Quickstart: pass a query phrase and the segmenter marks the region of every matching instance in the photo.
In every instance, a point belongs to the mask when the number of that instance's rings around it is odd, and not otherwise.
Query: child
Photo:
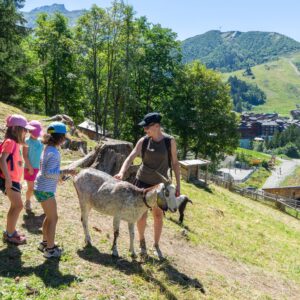
[[[42,134],[42,127],[40,122],[33,120],[28,123],[36,129],[30,132],[30,137],[26,139],[27,147],[23,147],[23,156],[25,163],[24,174],[24,178],[27,182],[27,190],[26,195],[25,208],[28,213],[31,212],[31,202],[30,200],[33,194],[34,182],[40,168],[40,160],[43,149],[43,143],[38,139]]]
[[[40,202],[46,216],[44,220],[42,228],[43,234],[43,240],[37,248],[44,253],[44,257],[48,258],[55,257],[60,257],[63,250],[54,244],[56,226],[58,217],[57,214],[57,208],[55,196],[56,189],[59,178],[63,175],[68,174],[75,175],[75,170],[68,170],[60,171],[60,155],[58,148],[65,140],[66,128],[65,124],[58,122],[53,122],[48,126],[46,135],[44,135],[43,142],[46,146],[43,152],[41,162],[41,167],[34,185],[34,194],[38,202]]]
[[[16,231],[16,224],[20,213],[23,207],[21,196],[21,185],[20,183],[23,172],[23,164],[20,151],[20,144],[24,144],[26,134],[27,130],[32,130],[35,128],[28,124],[26,118],[21,115],[15,115],[17,114],[9,116],[6,120],[6,124],[7,128],[4,141],[1,145],[0,156],[0,188],[8,197],[10,201],[10,208],[7,215],[7,223],[6,230],[3,234],[3,238],[4,242],[8,242],[19,245],[26,243],[26,237]]]

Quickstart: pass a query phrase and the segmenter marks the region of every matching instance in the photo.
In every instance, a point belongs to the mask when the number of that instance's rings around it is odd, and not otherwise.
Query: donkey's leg
[[[131,256],[132,258],[136,258],[137,257],[134,249],[134,235],[135,237],[134,228],[134,223],[128,223],[129,234],[130,240],[130,247],[129,252],[130,250]]]
[[[89,205],[87,200],[83,198],[84,199],[79,199],[80,203],[81,213],[81,220],[85,236],[85,241],[86,245],[91,245],[91,239],[88,227],[88,219],[89,213],[91,209],[90,205]]]
[[[116,257],[120,256],[118,254],[117,243],[117,239],[119,235],[120,219],[119,217],[115,216],[114,215],[113,221],[114,237],[112,249],[112,256]]]

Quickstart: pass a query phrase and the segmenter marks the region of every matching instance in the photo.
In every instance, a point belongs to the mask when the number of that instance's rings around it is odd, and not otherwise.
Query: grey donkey
[[[114,237],[112,249],[112,255],[118,257],[117,240],[119,233],[120,220],[128,221],[129,234],[130,236],[130,252],[132,257],[136,257],[134,246],[134,225],[148,209],[157,206],[165,211],[169,210],[174,213],[183,201],[183,197],[176,198],[175,194],[176,190],[174,185],[161,175],[162,181],[165,182],[146,189],[141,189],[128,182],[118,180],[106,173],[92,168],[88,168],[81,171],[74,179],[74,185],[78,194],[81,211],[81,218],[84,231],[86,244],[91,244],[91,239],[88,227],[88,219],[89,213],[92,208],[104,214],[113,216],[113,221]]]

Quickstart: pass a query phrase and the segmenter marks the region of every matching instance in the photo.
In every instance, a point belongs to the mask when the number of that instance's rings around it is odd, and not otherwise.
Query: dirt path
[[[292,66],[296,73],[296,74],[300,76],[300,73],[296,65],[289,59],[288,60],[289,64]]]
[[[202,286],[202,278],[206,278],[208,273],[214,276],[224,278],[225,284],[232,288],[237,285],[242,289],[249,291],[249,298],[242,298],[245,299],[253,299],[254,294],[260,295],[265,294],[275,299],[283,299],[287,298],[291,300],[299,299],[300,287],[295,283],[285,278],[281,278],[258,267],[247,265],[238,261],[234,261],[215,250],[202,245],[194,246],[186,240],[185,235],[182,230],[178,232],[171,228],[164,227],[163,234],[161,241],[161,248],[168,261],[166,265],[162,264],[161,269],[166,269],[165,271],[169,273],[169,277],[177,282],[186,280],[189,281],[196,280],[194,281]],[[98,239],[111,233],[112,228],[111,223],[111,218],[97,213],[93,211],[91,215],[90,226],[94,238],[94,242]],[[128,247],[128,232],[126,223],[122,222],[121,225],[120,250]],[[148,221],[148,225],[146,229],[146,240],[149,248],[151,249],[152,237],[153,224],[151,216]],[[205,293],[209,296],[211,286],[204,284]],[[91,228],[95,225],[101,229],[101,233],[97,232]],[[203,294],[199,290],[199,300]],[[79,234],[83,237],[79,228]],[[138,249],[136,241],[136,251]]]
[[[264,188],[279,187],[280,185],[284,180],[287,176],[292,175],[296,167],[300,165],[300,160],[298,159],[293,159],[289,160],[283,160],[281,165],[277,166],[276,166],[275,170],[272,171],[272,175],[269,177],[265,183],[262,188]]]
[[[204,246],[193,246],[186,242],[182,235],[178,233],[174,235],[174,232],[164,228],[164,237],[162,241],[162,246],[168,256],[172,258],[176,267],[191,277],[194,276],[201,278],[204,273],[211,272],[215,273],[219,276],[225,277],[227,282],[240,285],[246,290],[256,290],[260,293],[265,293],[269,295],[274,299],[283,299],[288,296],[288,299],[299,299],[300,287],[294,283],[285,279],[277,277],[270,273],[266,272],[260,268],[247,265],[229,258],[212,249],[210,249]],[[150,235],[148,239],[152,238]]]
[[[164,229],[161,241],[161,248],[168,259],[167,262],[157,266],[157,272],[161,272],[167,275],[168,280],[177,283],[178,287],[195,286],[199,292],[196,299],[206,298],[215,293],[220,287],[224,290],[237,291],[235,295],[237,299],[256,299],[266,294],[273,299],[299,299],[300,289],[293,281],[274,273],[267,272],[260,268],[240,262],[238,256],[236,261],[205,245],[196,246],[187,240],[182,228],[168,225]],[[110,250],[112,231],[112,221],[111,217],[104,216],[94,211],[91,212],[89,225],[95,247],[86,253],[82,250],[84,243],[84,236],[81,224],[79,207],[74,190],[69,182],[59,189],[59,198],[58,202],[60,219],[57,232],[58,240],[63,240],[67,252],[65,260],[59,265],[61,270],[83,279],[78,286],[78,290],[74,289],[74,294],[79,291],[88,299],[94,298],[97,292],[112,288],[107,282],[126,281],[130,282],[131,278],[128,274],[135,274],[134,279],[145,278],[157,288],[163,289],[165,281],[160,283],[150,271],[141,267],[134,266],[126,260],[128,245],[128,231],[126,222],[121,223],[119,251],[125,259],[118,261],[115,268],[115,263],[111,263]],[[32,252],[40,238],[40,232],[32,231],[30,220],[23,217],[19,221],[19,228],[26,228],[31,230],[28,232],[29,244],[22,248],[25,264],[25,268],[44,261],[39,255],[33,256],[37,251]],[[153,240],[153,227],[152,218],[149,218],[149,224],[146,230],[146,240],[150,248]],[[137,295],[130,295],[134,290],[129,289],[125,299],[140,299]],[[2,198],[1,210],[7,211],[9,203]],[[40,206],[35,204],[35,212],[38,217],[42,214]],[[114,295],[113,290],[107,290],[107,294]],[[201,293],[201,284],[207,295]],[[172,296],[167,299],[180,299]],[[71,295],[67,293],[66,298]],[[135,267],[139,271],[134,271]],[[136,249],[138,244],[136,240]],[[29,260],[32,255],[32,261]]]

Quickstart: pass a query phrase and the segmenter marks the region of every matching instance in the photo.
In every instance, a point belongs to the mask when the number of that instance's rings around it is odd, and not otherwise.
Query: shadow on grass
[[[188,227],[190,226],[188,226],[183,223],[182,223],[179,221],[170,216],[171,217],[166,216],[166,220],[167,219],[175,224],[179,226],[183,229],[187,230],[189,232],[194,233],[196,232],[192,230]]]
[[[146,281],[153,284],[159,288],[161,293],[162,291],[168,300],[176,300],[178,299],[168,288],[167,284],[155,278],[151,271],[147,270],[144,270],[141,263],[134,260],[132,261],[122,258],[117,259],[112,257],[110,254],[102,253],[94,246],[89,246],[77,251],[78,255],[83,259],[87,260],[94,263],[115,268],[127,275],[135,274],[140,276]],[[193,287],[197,289],[202,293],[205,294],[205,291],[203,285],[197,279],[193,279],[184,274],[180,272],[169,263],[168,260],[160,261],[153,258],[149,258],[146,262],[155,265],[159,265],[159,270],[164,271],[168,278],[171,282],[181,286],[184,288]]]
[[[65,275],[60,272],[59,267],[59,259],[45,259],[44,263],[35,267],[24,267],[21,257],[22,253],[18,247],[9,244],[6,248],[0,251],[0,276],[12,278],[20,277],[25,276],[29,276],[33,274],[40,278],[44,283],[46,287],[57,288],[65,285],[69,286],[73,281],[78,281],[78,277],[68,274]]]
[[[27,229],[30,233],[37,234],[41,234],[42,232],[41,228],[42,226],[43,221],[45,217],[45,214],[40,215],[36,215],[32,212],[23,215],[23,219],[24,223],[22,225],[23,228]]]
[[[197,187],[198,188],[200,188],[209,193],[213,194],[213,192],[208,185],[204,185],[203,182],[202,182],[198,180],[193,180],[189,183],[191,183]]]

